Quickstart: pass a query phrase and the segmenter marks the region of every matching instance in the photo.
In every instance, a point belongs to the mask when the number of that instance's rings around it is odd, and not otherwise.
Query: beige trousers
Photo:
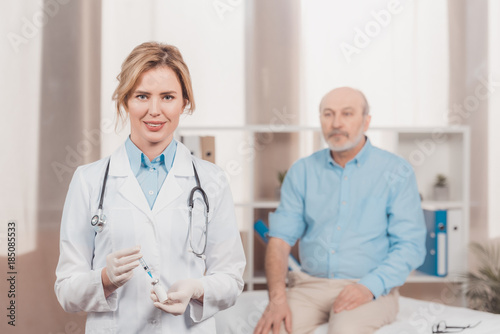
[[[398,301],[399,293],[397,288],[393,289],[387,296],[381,296],[375,300],[360,306],[352,310],[335,313],[332,310],[333,303],[343,288],[347,285],[357,283],[355,279],[327,279],[314,277],[302,272],[289,272],[289,287],[287,297],[292,314],[292,334],[299,334],[313,333],[316,328],[324,323],[328,323],[328,334],[366,334],[373,333],[381,327],[395,320],[399,307]],[[283,322],[280,333],[286,333]]]

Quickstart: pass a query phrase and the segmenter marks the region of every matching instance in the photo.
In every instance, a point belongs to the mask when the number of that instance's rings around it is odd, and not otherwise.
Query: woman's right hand
[[[141,264],[137,261],[143,256],[140,252],[140,246],[136,246],[131,248],[119,250],[108,255],[106,259],[107,266],[101,271],[101,277],[106,298],[119,287],[123,286],[126,282],[132,278],[134,269]]]

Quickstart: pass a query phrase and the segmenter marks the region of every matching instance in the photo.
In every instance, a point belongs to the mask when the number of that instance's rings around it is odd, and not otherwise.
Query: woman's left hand
[[[197,279],[188,279],[175,282],[169,289],[167,293],[168,297],[167,301],[161,304],[153,290],[151,294],[151,298],[154,302],[154,306],[168,313],[175,315],[182,315],[185,311],[190,300],[193,299],[197,300],[203,303],[204,290],[202,282]]]

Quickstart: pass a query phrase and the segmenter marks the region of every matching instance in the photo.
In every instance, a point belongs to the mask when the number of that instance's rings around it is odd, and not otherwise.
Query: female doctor
[[[242,274],[246,263],[236,221],[230,189],[223,171],[214,164],[192,157],[189,150],[173,138],[180,116],[186,110],[191,113],[195,107],[189,71],[178,49],[172,46],[150,42],[137,46],[123,63],[114,95],[119,117],[123,109],[130,120],[131,132],[127,141],[110,156],[77,169],[70,184],[63,212],[60,237],[60,256],[56,272],[55,292],[63,309],[68,312],[88,311],[86,333],[216,333],[213,314],[233,305],[243,286]],[[151,278],[139,264],[140,257],[148,264],[152,274],[167,291],[168,299],[161,304],[152,289]],[[191,197],[195,205],[191,216],[188,209]]]

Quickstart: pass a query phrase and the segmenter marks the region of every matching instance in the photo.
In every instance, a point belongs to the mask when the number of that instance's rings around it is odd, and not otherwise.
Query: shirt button
[[[335,275],[333,273],[330,275],[332,279],[333,278],[334,278]]]
[[[335,254],[335,250],[333,250],[332,249],[331,254]]]
[[[346,176],[344,176],[344,180],[347,180],[349,178]]]
[[[337,230],[339,230],[340,232],[341,228],[340,226],[339,226],[337,226]]]
[[[357,167],[360,167],[360,163],[357,163]]]
[[[346,201],[342,201],[342,205],[345,205],[346,203]]]
[[[150,168],[150,172],[153,172],[155,169],[154,168]]]
[[[157,324],[157,320],[156,319],[152,319],[151,321],[150,319],[150,323],[153,325],[156,325]]]
[[[149,193],[149,195],[153,195],[154,193],[154,191],[150,190]]]

